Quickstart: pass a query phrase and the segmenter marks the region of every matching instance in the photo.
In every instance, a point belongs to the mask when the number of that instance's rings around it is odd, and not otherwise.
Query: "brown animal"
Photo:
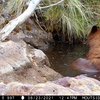
[[[100,28],[96,27],[98,26],[93,26],[91,31],[89,35],[88,36],[89,47],[89,51],[86,58],[82,59],[84,58],[79,58],[76,60],[70,63],[69,65],[75,68],[76,69],[77,69],[83,72],[100,72]]]

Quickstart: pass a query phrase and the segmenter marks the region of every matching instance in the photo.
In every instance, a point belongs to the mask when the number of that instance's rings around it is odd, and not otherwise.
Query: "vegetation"
[[[49,31],[53,33],[54,37],[58,36],[58,39],[60,39],[65,42],[66,41],[71,42],[79,40],[83,42],[86,38],[88,33],[89,33],[90,29],[93,25],[98,24],[99,26],[100,16],[100,6],[98,5],[100,1],[98,0],[63,0],[65,1],[60,4],[51,8],[43,10],[40,10],[36,11],[36,19],[38,19],[41,27],[46,31]],[[17,16],[22,13],[25,8],[23,7],[28,0],[9,0],[9,1],[6,7],[7,11],[13,14],[16,14]],[[57,2],[60,0],[42,0],[41,4],[38,6],[46,6]]]
[[[23,8],[27,1],[28,3],[28,0],[10,0],[7,4],[7,6],[5,10],[7,12],[13,13],[17,15],[17,16],[23,12]]]
[[[58,34],[63,41],[73,42],[74,39],[74,41],[76,40],[77,42],[77,39],[83,42],[86,38],[88,33],[89,33],[91,27],[96,24],[99,24],[99,19],[98,19],[100,15],[98,14],[100,14],[98,2],[100,2],[99,0],[94,0],[96,1],[92,0],[65,0],[64,3],[61,4],[57,6],[51,8],[44,11],[45,20],[46,26],[46,30],[48,30],[54,33],[55,35],[55,32]],[[55,0],[56,2],[58,1],[56,0]]]

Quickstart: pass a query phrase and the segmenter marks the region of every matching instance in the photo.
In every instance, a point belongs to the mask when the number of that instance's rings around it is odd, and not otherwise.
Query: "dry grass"
[[[30,0],[10,0],[7,4],[7,6],[5,10],[7,12],[14,14],[18,16],[19,15],[23,12],[23,8],[27,1],[28,2]]]

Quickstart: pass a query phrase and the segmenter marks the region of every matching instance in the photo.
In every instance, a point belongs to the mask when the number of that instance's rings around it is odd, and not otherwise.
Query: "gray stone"
[[[8,83],[11,82],[15,81],[33,84],[41,83],[42,82],[46,82],[48,80],[54,80],[60,78],[58,77],[62,77],[62,75],[61,75],[53,70],[53,69],[50,68],[50,64],[48,59],[46,55],[40,50],[39,49],[35,49],[29,45],[28,45],[23,41],[19,41],[15,42],[11,41],[7,41],[9,42],[4,42],[0,43],[0,82]]]

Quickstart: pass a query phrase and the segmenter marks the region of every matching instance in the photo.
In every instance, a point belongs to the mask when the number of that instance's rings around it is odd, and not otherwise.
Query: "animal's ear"
[[[98,27],[97,26],[93,26],[91,32],[91,33],[95,33],[97,31]]]

